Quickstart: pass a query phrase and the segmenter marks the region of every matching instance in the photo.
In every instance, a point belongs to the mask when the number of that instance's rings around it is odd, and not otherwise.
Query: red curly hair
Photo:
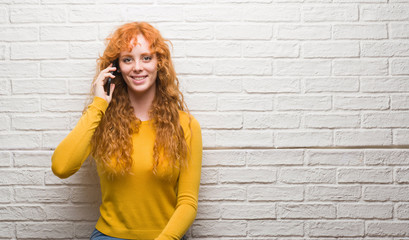
[[[151,52],[156,55],[158,60],[156,86],[156,94],[149,112],[149,115],[153,122],[156,135],[153,152],[153,171],[156,175],[159,167],[181,167],[187,164],[188,149],[183,130],[179,121],[179,111],[188,111],[179,87],[179,82],[171,58],[169,47],[165,42],[170,42],[163,38],[158,30],[146,22],[132,22],[121,26],[107,39],[107,45],[103,54],[97,61],[97,71],[93,83],[101,71],[106,68],[118,57],[121,51],[130,51],[134,46],[130,43],[141,33],[149,43]],[[134,110],[130,103],[127,90],[127,86],[120,73],[113,81],[115,88],[111,101],[103,117],[92,138],[91,143],[92,148],[91,153],[98,165],[102,167],[104,171],[112,175],[124,175],[130,173],[133,162],[131,157],[133,151],[132,134],[137,133],[141,122],[134,114]]]

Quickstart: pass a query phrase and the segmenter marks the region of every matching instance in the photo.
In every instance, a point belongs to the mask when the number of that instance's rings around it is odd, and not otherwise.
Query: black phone
[[[116,67],[116,70],[111,72],[114,76],[117,76],[119,72],[118,71],[119,68],[118,59],[115,59],[112,63],[112,67]],[[105,88],[107,92],[107,96],[111,95],[110,94],[110,84],[112,83],[112,79],[113,78],[109,77],[105,85]]]

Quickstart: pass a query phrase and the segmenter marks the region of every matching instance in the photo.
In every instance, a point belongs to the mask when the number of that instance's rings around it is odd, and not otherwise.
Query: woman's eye
[[[124,58],[122,61],[125,63],[128,63],[132,60],[129,58]]]
[[[144,56],[143,59],[145,61],[149,61],[153,58],[150,56]]]

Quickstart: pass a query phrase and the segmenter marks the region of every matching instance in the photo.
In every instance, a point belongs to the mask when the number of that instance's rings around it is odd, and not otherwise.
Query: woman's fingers
[[[108,80],[108,78],[114,79],[115,77],[112,72],[116,70],[116,68],[111,66],[113,65],[111,63],[111,65],[101,71],[98,76],[94,83],[94,90],[95,96],[105,99],[109,102],[110,102],[113,90],[112,86],[112,82],[111,84],[110,89],[110,95],[108,96],[106,91],[104,87]]]

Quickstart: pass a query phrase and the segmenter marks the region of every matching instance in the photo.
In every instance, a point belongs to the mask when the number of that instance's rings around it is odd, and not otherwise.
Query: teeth
[[[146,77],[131,77],[136,80],[141,80],[145,78]]]

